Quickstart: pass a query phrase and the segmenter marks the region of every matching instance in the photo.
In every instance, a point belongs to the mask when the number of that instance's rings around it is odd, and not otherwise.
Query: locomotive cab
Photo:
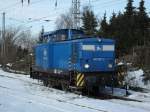
[[[101,38],[99,37],[85,37],[81,39],[78,39],[78,41],[73,41],[74,45],[73,48],[77,50],[72,51],[75,52],[77,52],[71,56],[75,56],[73,55],[77,54],[76,63],[74,63],[75,70],[78,72],[77,78],[76,79],[78,88],[79,87],[86,87],[90,88],[90,91],[97,90],[98,90],[99,86],[111,85],[112,79],[113,74],[114,76],[115,66],[115,44],[114,40]],[[92,89],[95,88],[97,89]]]
[[[82,71],[83,72],[103,72],[114,71],[114,67],[115,61],[114,63],[115,57],[114,48],[115,50],[114,42],[110,40],[107,40],[99,38],[92,38],[88,40],[91,42],[83,42],[81,45],[80,55],[81,54],[80,60]]]

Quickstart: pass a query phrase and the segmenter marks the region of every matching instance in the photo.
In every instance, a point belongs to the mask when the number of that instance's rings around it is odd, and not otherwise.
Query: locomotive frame
[[[84,33],[82,31],[73,29],[61,29],[63,30],[58,30],[54,32],[46,33],[45,32],[42,36],[43,40],[42,44],[36,46],[35,49],[36,64],[31,67],[30,70],[30,76],[33,78],[41,80],[46,86],[61,88],[61,89],[66,90],[70,89],[71,90],[75,90],[90,92],[98,93],[99,89],[100,89],[99,86],[104,87],[102,86],[109,85],[113,86],[113,82],[115,74],[115,48],[114,44],[115,44],[114,40],[109,39],[105,39],[98,37],[85,37]],[[65,52],[65,49],[67,53],[63,52],[61,56],[57,53],[64,50]],[[47,57],[44,56],[47,55]],[[54,54],[49,54],[52,53]]]

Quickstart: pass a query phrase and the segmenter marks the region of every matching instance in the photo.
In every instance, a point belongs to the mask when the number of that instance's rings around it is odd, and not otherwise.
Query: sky
[[[55,24],[57,18],[62,14],[67,13],[72,5],[72,0],[35,0],[30,0],[30,5],[28,5],[27,0],[24,0],[24,3],[22,7],[21,0],[0,0],[0,15],[1,13],[1,16],[4,11],[6,14],[6,27],[13,26],[22,26],[24,31],[28,30],[32,30],[30,31],[34,34],[40,33],[39,32],[44,25],[45,31],[52,31],[56,29]],[[84,6],[90,5],[94,12],[97,17],[97,18],[101,19],[106,11],[107,14],[107,18],[110,18],[112,13],[112,12],[116,12],[116,13],[120,11],[124,11],[124,7],[126,6],[127,0],[81,0],[81,10],[82,10]],[[147,9],[147,13],[149,13],[150,15],[150,0],[145,0],[145,5]],[[141,0],[134,0],[134,6],[136,6],[137,7],[140,1]],[[0,22],[0,24],[0,30],[2,25],[1,24],[2,22]],[[3,21],[2,20],[2,17],[0,17],[0,21]],[[57,8],[56,5],[56,1],[57,1]]]

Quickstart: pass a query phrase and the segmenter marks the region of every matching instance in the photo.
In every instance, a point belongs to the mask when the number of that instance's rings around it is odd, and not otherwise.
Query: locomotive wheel
[[[43,80],[44,87],[45,85],[47,88],[48,84],[48,81],[47,80]]]
[[[69,87],[69,84],[65,82],[61,82],[61,86],[63,91],[68,91]]]
[[[52,81],[48,81],[48,87],[53,88],[54,86],[53,87],[53,82]]]

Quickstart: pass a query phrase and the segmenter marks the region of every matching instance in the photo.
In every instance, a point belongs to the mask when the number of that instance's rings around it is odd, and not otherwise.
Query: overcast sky
[[[0,12],[2,15],[2,12],[6,12],[6,26],[17,26],[21,25],[22,26],[26,26],[26,29],[24,30],[31,30],[34,34],[40,31],[42,26],[43,25],[46,31],[50,31],[55,30],[55,23],[57,16],[58,18],[60,14],[68,12],[68,11],[71,6],[72,0],[57,0],[57,7],[55,7],[56,0],[29,0],[31,1],[30,5],[27,4],[27,0],[24,0],[24,4],[22,8],[21,0],[0,0]],[[124,7],[126,6],[127,0],[90,0],[91,5],[97,17],[99,18],[103,17],[104,12],[106,11],[107,13],[107,17],[109,18],[114,10],[114,12],[124,11]],[[89,0],[81,0],[81,9],[85,6],[89,4]],[[150,0],[145,0],[146,4],[145,4],[148,14],[150,11]],[[134,0],[134,5],[137,6],[138,6],[140,0]],[[45,22],[44,20],[50,20],[49,22]],[[2,17],[0,17],[0,21],[2,21]],[[3,22],[0,22],[0,26],[1,24]]]

